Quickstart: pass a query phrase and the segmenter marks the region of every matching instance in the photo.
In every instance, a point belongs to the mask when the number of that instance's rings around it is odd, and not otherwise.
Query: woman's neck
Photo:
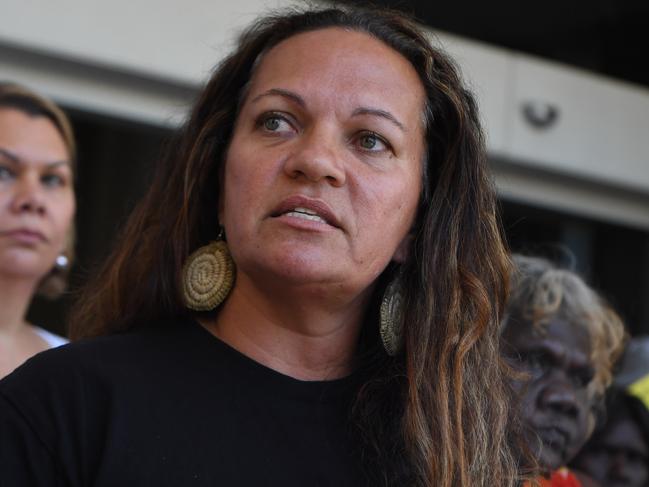
[[[25,319],[28,307],[37,284],[37,283],[30,279],[21,279],[14,276],[4,276],[0,275],[0,296],[2,296],[0,310],[0,335],[9,336],[15,335],[26,323]]]
[[[275,288],[272,292],[258,288],[243,276],[239,276],[237,283],[214,320],[203,320],[202,324],[211,332],[229,345],[256,361],[283,374],[302,380],[332,380],[349,375],[352,371],[352,363],[361,326],[368,293],[347,302],[334,302],[311,290],[303,292],[298,289]]]
[[[0,379],[8,374],[30,357],[47,348],[45,341],[36,334],[31,326],[25,320],[27,310],[37,283],[31,281],[18,279],[14,276],[0,276]]]

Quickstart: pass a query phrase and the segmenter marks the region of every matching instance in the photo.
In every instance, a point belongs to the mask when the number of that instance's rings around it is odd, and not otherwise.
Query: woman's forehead
[[[324,101],[347,101],[351,103],[382,103],[394,106],[394,110],[402,111],[404,116],[416,108],[416,120],[420,121],[424,103],[424,89],[416,71],[409,61],[398,52],[367,33],[334,27],[297,34],[281,42],[266,53],[252,76],[248,97],[254,97],[261,92],[271,89],[286,89],[310,96],[316,96]]]
[[[63,162],[70,166],[70,155],[63,138],[58,129],[50,119],[41,115],[34,116],[17,109],[0,107],[0,147],[3,151],[3,159],[14,159],[16,163],[43,164],[59,163]]]
[[[328,71],[333,75],[350,75],[364,77],[371,81],[380,78],[395,80],[401,79],[404,83],[412,83],[414,88],[421,83],[413,66],[403,55],[377,38],[366,32],[338,27],[329,27],[298,33],[285,39],[267,51],[260,61],[256,74],[264,71],[264,65],[271,65],[271,72],[284,67],[289,70],[299,70],[305,62],[315,75]],[[303,64],[295,64],[294,60],[299,60]]]

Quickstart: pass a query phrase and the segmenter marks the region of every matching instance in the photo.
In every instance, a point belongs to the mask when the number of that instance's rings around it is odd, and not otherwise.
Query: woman
[[[541,479],[541,485],[573,486],[588,485],[577,478],[564,467],[577,453],[591,435],[606,387],[611,383],[613,366],[624,345],[625,331],[621,320],[612,308],[574,272],[560,268],[544,258],[514,255],[515,268],[502,334],[503,348],[517,371],[524,373],[527,380],[518,383],[521,416],[527,432],[528,443],[547,478]]]
[[[26,312],[35,292],[54,297],[63,291],[68,264],[72,256],[72,224],[75,208],[73,184],[73,170],[75,147],[70,123],[62,111],[51,102],[17,85],[0,82],[0,297],[0,377],[5,376],[34,354],[65,343],[64,339],[26,321]]]
[[[412,21],[392,12],[334,9],[279,15],[260,20],[242,35],[237,50],[222,62],[203,91],[185,127],[147,195],[129,221],[121,241],[72,318],[74,338],[97,337],[40,358],[7,379],[0,388],[5,443],[25,445],[23,454],[7,447],[0,465],[23,465],[19,476],[36,464],[43,486],[54,469],[72,485],[318,485],[515,486],[516,468],[508,441],[508,406],[497,347],[499,318],[507,287],[508,260],[500,234],[475,103],[448,57],[432,47]],[[49,396],[48,409],[26,397],[35,384]],[[42,385],[44,366],[52,373]],[[31,430],[44,431],[36,441]]]

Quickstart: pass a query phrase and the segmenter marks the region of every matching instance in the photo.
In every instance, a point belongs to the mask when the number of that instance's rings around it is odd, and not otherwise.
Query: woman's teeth
[[[328,223],[324,219],[311,210],[303,208],[297,208],[285,214],[292,217],[299,218],[312,221],[317,221],[323,223]]]

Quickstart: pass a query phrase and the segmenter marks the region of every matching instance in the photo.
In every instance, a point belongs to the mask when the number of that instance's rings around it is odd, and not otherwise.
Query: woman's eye
[[[8,168],[3,166],[0,166],[0,181],[5,181],[11,179],[14,175],[12,171]]]
[[[264,131],[272,133],[284,132],[288,132],[293,131],[293,127],[291,123],[285,117],[281,115],[272,113],[273,114],[267,114],[262,116],[260,120],[258,120],[258,124]]]
[[[57,187],[65,185],[65,179],[59,175],[53,174],[49,174],[44,176],[40,179],[44,185],[48,187]]]
[[[537,376],[543,374],[546,369],[548,368],[548,364],[543,355],[537,353],[533,353],[521,358],[524,366],[533,376]]]
[[[389,145],[383,138],[376,134],[372,132],[368,132],[360,135],[358,139],[358,143],[361,149],[366,151],[375,152],[385,151],[390,149]]]
[[[281,123],[280,119],[276,117],[271,117],[273,118],[269,118],[264,121],[264,126],[267,130],[271,131],[275,131],[279,129],[281,124]]]

